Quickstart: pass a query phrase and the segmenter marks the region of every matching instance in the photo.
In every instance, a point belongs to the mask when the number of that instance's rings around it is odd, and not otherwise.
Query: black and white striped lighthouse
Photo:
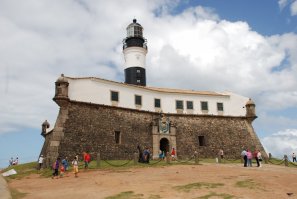
[[[123,50],[125,61],[125,83],[130,84],[145,86],[146,86],[146,82],[145,65],[147,50],[147,44],[146,40],[143,36],[143,28],[139,23],[138,24],[136,19],[133,19],[133,23],[132,23],[126,28],[127,32],[127,36],[123,41]]]

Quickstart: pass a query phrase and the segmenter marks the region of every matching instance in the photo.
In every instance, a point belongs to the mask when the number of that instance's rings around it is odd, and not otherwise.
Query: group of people
[[[262,163],[261,165],[262,160],[262,156],[260,151],[259,150],[255,150],[253,153],[251,150],[247,149],[243,149],[243,152],[242,150],[241,155],[244,161],[244,167],[252,167],[252,160],[254,157],[255,161],[256,159],[257,167],[262,167]]]
[[[176,151],[174,147],[173,147],[171,151],[170,156],[172,161],[176,160]],[[159,150],[159,158],[160,160],[164,160],[166,156],[165,155],[165,151]]]
[[[138,162],[143,163],[149,163],[151,156],[151,152],[149,148],[147,147],[146,146],[144,150],[143,151],[139,145],[137,147],[139,154]],[[159,150],[159,158],[160,160],[164,160],[166,156],[166,152],[161,150]],[[176,160],[176,151],[174,147],[173,147],[170,154],[171,158],[171,160]]]
[[[58,157],[55,161],[52,166],[53,172],[52,176],[53,180],[55,178],[63,177],[66,171],[68,171],[70,166],[68,160],[68,158],[66,157],[62,159],[60,158],[62,157]],[[73,168],[73,172],[75,177],[78,177],[78,172],[79,160],[78,155],[76,155],[71,162],[71,164]],[[83,154],[84,168],[87,169],[89,168],[89,164],[91,160],[91,157],[89,153],[85,152]],[[39,165],[38,169],[40,170],[42,167],[44,162],[44,158],[41,154],[38,160]]]
[[[17,159],[13,159],[13,157],[11,157],[11,159],[9,161],[9,166],[16,165],[18,165],[19,161],[18,157],[15,158]]]

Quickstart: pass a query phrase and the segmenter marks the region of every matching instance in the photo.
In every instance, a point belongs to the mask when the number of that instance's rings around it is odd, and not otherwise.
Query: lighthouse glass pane
[[[129,37],[133,37],[134,35],[134,27],[132,26],[133,27],[129,27],[127,30],[127,36]]]
[[[142,28],[139,26],[134,26],[134,36],[138,37],[142,37]]]

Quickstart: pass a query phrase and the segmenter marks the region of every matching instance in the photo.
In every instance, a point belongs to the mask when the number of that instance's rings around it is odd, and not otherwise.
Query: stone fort
[[[267,156],[262,145],[253,128],[252,123],[256,118],[255,103],[249,98],[230,92],[199,91],[150,87],[146,85],[145,60],[148,51],[147,41],[143,36],[143,28],[135,19],[127,28],[127,36],[123,41],[123,52],[125,60],[125,83],[94,77],[67,77],[62,74],[55,83],[55,95],[53,99],[60,108],[56,122],[51,130],[47,121],[42,124],[42,135],[45,139],[41,152],[45,157],[48,166],[58,157],[67,157],[71,158],[85,151],[89,152],[94,159],[99,152],[102,159],[131,159],[138,146],[151,148],[152,158],[157,158],[160,150],[168,153],[174,146],[178,158],[191,157],[196,150],[200,157],[214,158],[222,148],[227,158],[239,158],[243,148],[260,150],[264,156]]]

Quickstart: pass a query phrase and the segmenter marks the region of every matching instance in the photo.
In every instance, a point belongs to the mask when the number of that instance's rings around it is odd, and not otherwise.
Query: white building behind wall
[[[199,91],[187,90],[147,87],[116,82],[98,78],[91,77],[83,78],[78,78],[64,77],[69,82],[68,93],[69,100],[98,104],[108,105],[154,112],[172,113],[195,114],[224,115],[227,116],[245,116],[246,112],[244,108],[248,99],[248,98],[229,92],[222,92],[222,93],[206,91]]]

